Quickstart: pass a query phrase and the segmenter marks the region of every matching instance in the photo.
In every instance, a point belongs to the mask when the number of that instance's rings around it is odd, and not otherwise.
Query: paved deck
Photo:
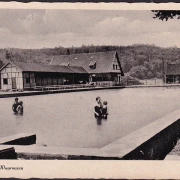
[[[0,98],[16,97],[25,96],[42,95],[48,94],[63,93],[75,92],[86,91],[102,90],[109,89],[121,89],[125,87],[123,86],[115,86],[111,87],[98,87],[84,88],[68,89],[55,90],[39,91],[32,91],[16,92],[0,92]]]
[[[16,152],[19,159],[62,159],[60,160],[67,159],[77,159],[82,160],[82,159],[86,160],[99,159],[121,159],[116,157],[111,156],[111,154],[106,154],[102,151],[100,149],[90,148],[75,148],[57,147],[45,147],[37,145],[31,145],[29,146],[12,146],[14,147]],[[9,147],[9,145],[6,146]]]
[[[114,89],[131,88],[142,88],[159,87],[180,87],[180,84],[164,84],[160,85],[138,85],[122,86],[105,87],[99,87],[83,88],[67,89],[53,90],[37,91],[32,91],[16,92],[18,91],[12,92],[0,92],[0,98],[16,97],[25,96],[42,95],[48,94],[63,93],[75,92],[86,91],[102,90],[109,89]]]
[[[180,87],[180,83],[178,84],[164,84],[150,85],[134,85],[124,86],[127,88],[141,88],[145,87],[143,88],[154,87]]]

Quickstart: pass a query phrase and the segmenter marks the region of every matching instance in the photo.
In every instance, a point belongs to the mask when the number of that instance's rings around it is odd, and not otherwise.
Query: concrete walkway
[[[42,95],[48,94],[63,93],[75,92],[86,91],[100,90],[111,89],[121,89],[125,87],[123,86],[115,86],[111,87],[98,87],[84,88],[68,89],[53,90],[41,91],[32,91],[16,92],[0,92],[0,98],[16,97],[25,96]]]
[[[42,95],[48,94],[63,93],[75,92],[86,91],[103,90],[110,89],[114,89],[131,88],[142,88],[159,87],[180,87],[180,84],[163,84],[161,85],[137,85],[125,86],[121,86],[105,87],[101,87],[81,88],[67,89],[53,90],[37,91],[31,91],[17,92],[19,91],[11,92],[0,92],[0,98],[16,97],[25,96]]]
[[[180,87],[180,83],[178,84],[167,84],[153,85],[136,85],[124,86],[127,88],[142,88],[155,87]]]

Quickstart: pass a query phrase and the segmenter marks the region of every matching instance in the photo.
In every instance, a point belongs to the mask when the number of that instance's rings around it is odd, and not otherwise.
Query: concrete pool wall
[[[177,141],[177,140],[180,136],[180,110],[178,110],[166,116],[161,118],[150,124],[134,132],[133,132],[126,136],[102,148],[105,151],[117,156],[122,157],[122,159],[127,160],[156,160],[160,160],[164,159],[166,155],[170,152],[175,145]]]
[[[178,120],[166,128],[164,129],[144,143],[123,157],[124,160],[130,160],[134,159],[139,160],[163,160],[170,151],[171,153],[171,151],[176,144],[177,142],[177,140],[180,136],[180,119],[178,119]]]

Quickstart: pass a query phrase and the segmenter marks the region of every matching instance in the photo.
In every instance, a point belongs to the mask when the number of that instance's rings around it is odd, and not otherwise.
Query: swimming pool
[[[157,87],[153,88],[128,88],[116,90],[109,90],[93,91],[79,92],[56,94],[36,96],[19,97],[24,103],[24,112],[23,116],[13,114],[11,108],[14,98],[10,98],[0,99],[1,106],[0,111],[0,119],[1,125],[0,127],[1,137],[21,133],[35,133],[37,136],[37,143],[46,144],[49,146],[72,147],[77,148],[79,147],[84,148],[100,148],[144,126],[180,108],[180,88],[166,88]],[[103,120],[99,125],[93,115],[93,104],[94,106],[96,96],[100,96],[102,100],[108,100],[109,116],[107,120]]]

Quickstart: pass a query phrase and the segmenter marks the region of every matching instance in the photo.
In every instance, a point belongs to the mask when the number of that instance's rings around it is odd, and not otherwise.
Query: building
[[[18,90],[25,89],[33,89],[37,86],[43,86],[62,85],[67,84],[94,83],[100,85],[119,85],[121,81],[121,76],[124,75],[118,55],[117,51],[109,51],[111,52],[88,53],[81,54],[65,55],[56,57],[51,61],[51,65],[43,64],[32,63],[16,62],[9,62],[4,66],[0,69],[1,81],[1,89],[3,90],[20,89]]]
[[[76,84],[80,82],[84,83],[88,81],[89,76],[87,72],[82,67],[78,67],[53,65],[49,65],[33,63],[14,62],[10,62],[3,66],[0,71],[1,75],[1,89],[3,90],[20,89],[18,90],[25,89],[32,89],[36,86],[48,86],[55,85],[72,84]]]
[[[180,83],[180,64],[167,64],[165,76],[166,76],[166,83]]]
[[[118,54],[116,51],[109,51],[107,52],[85,53],[81,54],[64,55],[60,56],[54,58],[52,62],[53,65],[57,65],[76,66],[80,66],[84,68],[89,74],[89,82],[101,82],[105,83],[106,82],[110,82],[113,84],[120,84],[121,80],[121,76],[125,76],[124,75],[120,61]]]

